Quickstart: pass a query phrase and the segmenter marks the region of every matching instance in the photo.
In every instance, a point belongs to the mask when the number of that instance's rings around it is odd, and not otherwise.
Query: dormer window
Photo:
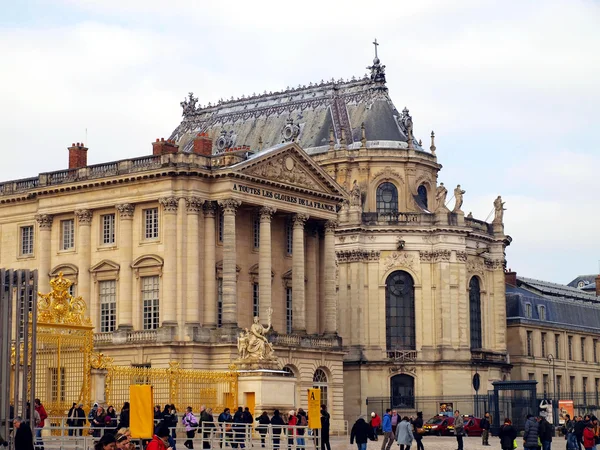
[[[538,310],[539,320],[544,321],[546,320],[546,308],[544,305],[540,305],[539,307],[538,305]]]
[[[531,303],[526,303],[525,306],[525,318],[530,319],[532,318],[532,307]]]

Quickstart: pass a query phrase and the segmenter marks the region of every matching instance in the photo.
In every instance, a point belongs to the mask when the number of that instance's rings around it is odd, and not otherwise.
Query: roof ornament
[[[366,141],[367,143],[366,135],[366,131],[364,121],[361,125],[361,146],[362,148],[366,148]]]
[[[298,136],[300,132],[300,127],[294,123],[292,118],[289,118],[286,125],[283,129],[281,133],[283,138],[283,142],[293,142]]]
[[[366,68],[371,71],[371,81],[379,83],[386,83],[385,74],[385,65],[381,65],[378,56],[377,46],[381,45],[377,42],[376,38],[373,43],[375,47],[375,57],[373,60],[373,65]]]
[[[334,130],[333,126],[330,126],[329,131],[329,151],[334,150],[335,143],[335,139]]]
[[[183,110],[182,113],[183,116],[186,117],[195,113],[196,109],[196,105],[198,101],[198,99],[194,97],[193,93],[191,91],[188,96],[184,101],[180,102],[180,104]]]
[[[433,130],[431,133],[431,143],[430,150],[435,157],[436,152],[435,139],[435,135]]]

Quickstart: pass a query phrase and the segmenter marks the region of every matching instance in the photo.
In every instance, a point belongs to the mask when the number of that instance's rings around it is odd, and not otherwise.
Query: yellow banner
[[[132,438],[141,439],[152,439],[154,432],[153,396],[152,386],[148,385],[130,385],[130,429]]]
[[[321,427],[320,413],[321,399],[321,393],[320,389],[308,389],[308,424],[309,428],[314,429],[320,429]]]

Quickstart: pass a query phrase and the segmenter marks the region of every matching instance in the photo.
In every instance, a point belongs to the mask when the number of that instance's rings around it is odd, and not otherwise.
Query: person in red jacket
[[[288,416],[288,444],[290,449],[293,448],[296,433],[297,419],[296,414],[294,410],[290,410]]]
[[[590,420],[586,426],[586,427],[583,432],[583,443],[585,450],[591,450],[596,447],[595,446],[595,435],[594,431],[593,424]]]
[[[35,431],[36,441],[36,449],[40,450],[44,450],[44,445],[41,436],[42,430],[45,425],[45,421],[48,417],[47,413],[45,409],[40,400],[37,397],[34,401],[34,406],[36,411],[40,417],[39,423],[36,427]]]
[[[381,417],[376,414],[377,413],[373,412],[371,414],[371,419],[370,424],[373,430],[373,434],[375,435],[375,440],[378,440],[378,431],[381,426],[382,422]]]
[[[147,444],[146,450],[166,450],[170,448],[169,442],[169,438],[170,434],[168,427],[166,425],[162,424],[158,429],[152,440]]]

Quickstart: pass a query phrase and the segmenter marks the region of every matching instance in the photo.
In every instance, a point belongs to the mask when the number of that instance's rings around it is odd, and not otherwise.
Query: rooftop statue
[[[463,202],[463,195],[467,192],[464,190],[462,190],[460,185],[456,185],[458,186],[454,189],[455,205],[453,211],[454,212],[460,212]]]
[[[502,224],[503,222],[503,214],[506,209],[505,207],[504,209],[505,202],[503,202],[501,196],[498,196],[496,200],[494,202],[495,216],[493,222],[493,223],[497,223]]]
[[[196,105],[198,101],[198,99],[194,97],[193,93],[191,92],[190,92],[187,99],[186,98],[183,102],[179,102],[183,110],[182,113],[183,116],[187,116],[193,114],[196,110]]]
[[[436,190],[436,205],[435,212],[442,212],[447,209],[445,205],[446,203],[447,192],[448,192],[444,185],[444,183],[440,183]]]
[[[362,196],[360,188],[356,180],[353,182],[353,186],[352,189],[350,193],[351,197],[350,204],[352,206],[359,206],[359,208],[362,204]]]

